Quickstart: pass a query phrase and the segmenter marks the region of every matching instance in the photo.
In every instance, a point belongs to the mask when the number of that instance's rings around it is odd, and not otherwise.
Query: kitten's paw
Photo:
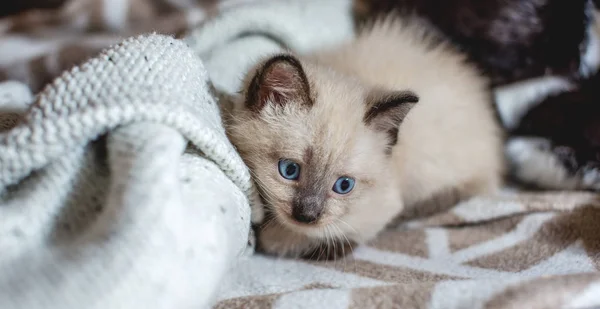
[[[517,137],[509,139],[505,147],[505,151],[509,162],[511,166],[512,173],[518,180],[528,184],[532,184],[547,189],[575,189],[577,185],[577,181],[562,163],[557,156],[552,153],[550,141],[542,138]]]
[[[294,232],[285,227],[278,222],[272,220],[267,223],[260,224],[253,227],[255,231],[256,239],[256,251],[265,254],[279,257],[298,258],[310,250],[311,242],[309,238],[304,235]]]
[[[600,165],[598,164],[590,163],[585,165],[585,166],[581,168],[582,182],[584,186],[588,189],[600,191]]]
[[[576,155],[576,151],[572,147],[564,146],[555,146],[557,147],[545,149],[549,152],[554,154],[558,160],[563,166],[570,174],[576,174],[579,167],[579,164]]]
[[[577,158],[577,153],[575,148],[561,145],[556,146],[546,139],[542,138],[524,137],[513,137],[507,143],[505,149],[506,154],[511,165],[512,173],[519,181],[539,187],[543,189],[566,190],[600,190],[600,164],[594,162],[590,162],[582,164]]]

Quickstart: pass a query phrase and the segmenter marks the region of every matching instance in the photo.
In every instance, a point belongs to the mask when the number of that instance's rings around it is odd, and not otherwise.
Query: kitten
[[[542,103],[524,114],[518,126],[510,134],[514,136],[508,144],[507,150],[514,160],[521,163],[521,168],[514,171],[519,179],[546,189],[585,189],[600,190],[600,104],[600,91],[598,87],[600,80],[600,76],[597,72],[591,77],[580,81],[575,89],[546,97]]]
[[[395,11],[401,14],[414,14],[429,21],[443,34],[491,79],[497,107],[508,135],[506,150],[512,169],[512,173],[519,182],[535,186],[542,189],[583,189],[600,190],[600,156],[596,155],[597,143],[591,136],[600,120],[595,107],[598,96],[593,90],[600,61],[600,44],[598,18],[598,0],[445,0],[354,0],[353,14],[358,28],[382,15]]]
[[[490,79],[494,87],[549,74],[573,77],[579,76],[582,43],[586,43],[586,31],[591,19],[588,9],[594,7],[590,0],[463,0],[353,0],[353,13],[357,27],[386,15],[393,11],[403,15],[416,15],[425,19],[446,36],[476,64]]]
[[[246,77],[242,100],[234,106],[227,132],[252,172],[266,205],[267,217],[257,229],[258,249],[279,256],[329,258],[345,254],[352,244],[360,244],[370,240],[407,207],[422,202],[443,191],[456,190],[462,198],[493,192],[500,186],[503,170],[501,131],[494,113],[487,81],[475,68],[465,63],[465,57],[428,30],[428,26],[417,21],[386,18],[359,34],[356,40],[343,46],[309,55],[297,56],[289,53],[272,56],[260,62]]]

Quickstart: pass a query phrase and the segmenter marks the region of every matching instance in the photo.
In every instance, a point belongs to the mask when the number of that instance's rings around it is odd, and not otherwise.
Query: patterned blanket
[[[129,37],[150,32],[172,35],[179,34],[199,24],[206,18],[233,5],[241,5],[244,0],[215,1],[211,0],[54,0],[54,5],[48,8],[48,0],[21,1],[28,4],[27,9],[0,19],[0,80],[10,79],[25,82],[36,92],[58,75],[65,70],[84,61],[109,46]],[[4,15],[2,9],[5,4],[0,4],[0,16]]]
[[[502,194],[477,198],[460,204],[450,210],[422,209],[410,211],[396,227],[391,228],[367,246],[357,248],[350,258],[327,262],[280,260],[258,255],[240,258],[233,263],[215,295],[215,308],[525,308],[600,308],[600,200],[598,195],[584,192],[529,192],[507,188]],[[201,1],[189,0],[74,0],[58,2],[55,9],[35,10],[36,0],[31,0],[29,10],[0,19],[0,78],[23,81],[35,92],[67,68],[89,57],[122,38],[151,31],[179,36],[197,51],[224,102],[228,95],[235,95],[240,77],[251,62],[261,55],[287,48],[301,53],[350,38],[353,32],[348,0]],[[47,1],[37,0],[40,7]]]
[[[356,249],[352,258],[337,261],[311,262],[274,261],[268,258],[256,257],[241,261],[227,279],[221,290],[219,308],[434,308],[438,309],[461,308],[526,308],[530,309],[555,308],[600,308],[600,223],[600,209],[594,208],[596,196],[582,193],[535,194],[507,192],[499,196],[474,199],[455,208],[420,221],[413,221],[407,226],[388,230],[370,245]]]

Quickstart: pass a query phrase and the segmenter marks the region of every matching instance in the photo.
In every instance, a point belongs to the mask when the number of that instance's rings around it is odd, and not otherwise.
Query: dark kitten
[[[579,72],[581,48],[586,42],[586,30],[590,20],[586,10],[588,0],[403,0],[354,0],[354,15],[359,26],[366,22],[395,11],[401,15],[415,14],[428,20],[460,48],[491,77],[493,85],[501,85],[529,78],[552,74],[571,76],[578,76]]]
[[[0,2],[0,18],[9,16],[14,14],[18,14],[24,12],[28,10],[35,10],[56,9],[68,1],[64,0],[46,0],[42,1],[36,0],[5,0]]]
[[[537,146],[538,150],[551,152],[557,161],[558,168],[565,170],[560,177],[563,187],[579,187],[598,190],[600,185],[600,76],[597,72],[590,78],[580,81],[575,89],[557,94],[548,96],[543,102],[530,110],[523,116],[518,127],[512,131],[511,135],[526,138],[544,138],[544,142],[539,142]],[[523,180],[535,183],[533,175],[522,175]]]

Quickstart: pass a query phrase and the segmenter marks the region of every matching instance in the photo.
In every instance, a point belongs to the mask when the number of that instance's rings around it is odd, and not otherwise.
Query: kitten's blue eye
[[[300,170],[300,165],[290,160],[285,159],[281,159],[279,162],[279,171],[280,175],[286,179],[291,180],[296,180],[299,178]]]
[[[333,187],[333,191],[339,194],[348,194],[353,189],[355,184],[355,180],[353,178],[347,177],[341,177],[339,178],[338,178]]]

